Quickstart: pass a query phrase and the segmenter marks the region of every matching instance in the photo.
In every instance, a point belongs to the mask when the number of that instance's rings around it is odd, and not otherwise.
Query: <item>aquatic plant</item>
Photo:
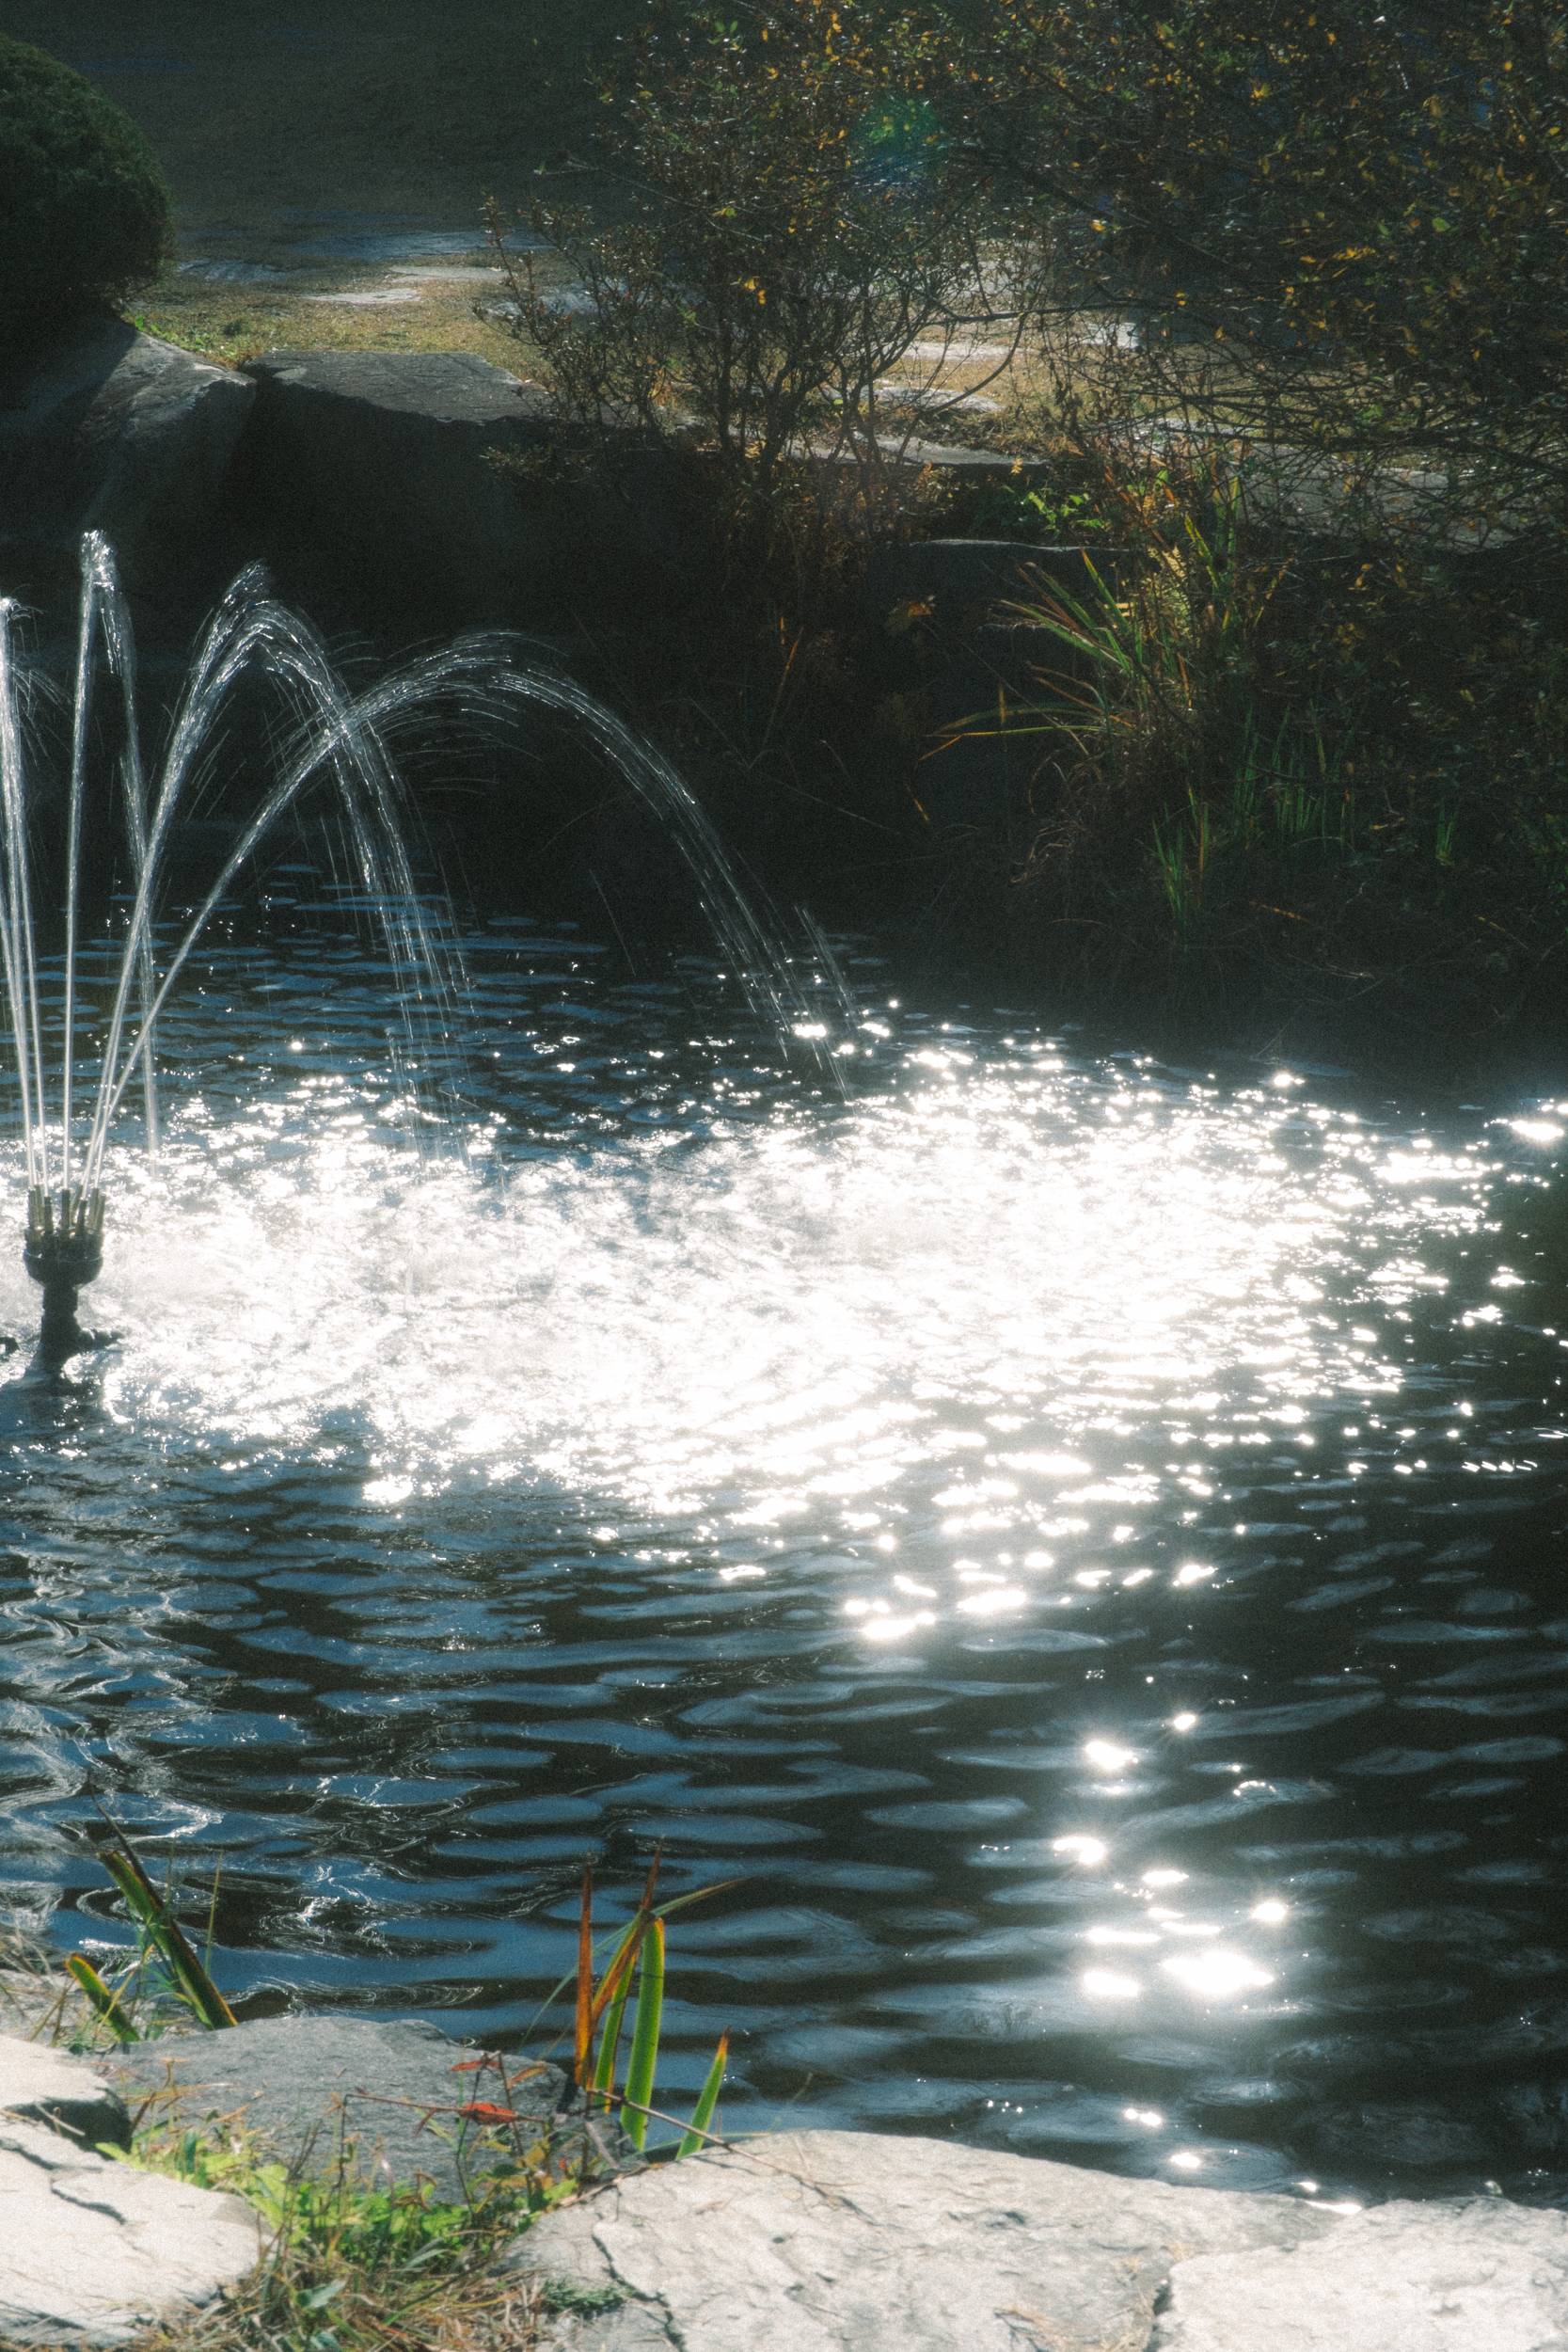
[[[114,1988],[84,1952],[71,1954],[65,1967],[97,2019],[122,2043],[142,2040],[146,2026],[137,2022],[135,2011],[150,2002],[160,2016],[168,2004],[182,2004],[203,2027],[218,2029],[235,2025],[234,2013],[211,1976],[210,1963],[218,1883],[214,1877],[208,1910],[207,1958],[198,1956],[177,1918],[171,1886],[159,1893],[124,1833],[107,1819],[96,1845],[97,1857],[121,1896],[136,1937],[133,1959]]]
[[[576,1970],[560,1981],[533,2021],[537,2026],[562,1993],[572,1993],[572,2079],[584,2117],[615,2114],[636,2149],[645,2149],[650,2120],[670,2123],[681,2132],[675,2154],[690,2153],[714,2135],[715,2117],[726,2070],[729,2035],[721,2035],[689,2118],[682,2126],[657,2105],[657,2079],[662,2029],[668,1918],[736,1883],[722,1881],[657,1902],[662,1853],[657,1848],[631,1919],[616,1938],[601,1972],[596,1955],[594,1919],[594,1876],[589,1865],[581,1881]],[[210,1972],[219,1882],[215,1878],[208,1897],[206,1953],[199,1955],[180,1922],[173,1882],[159,1890],[123,1830],[105,1816],[93,1851],[121,1898],[135,1935],[130,1955],[107,1975],[82,1951],[68,1955],[64,1970],[87,2004],[92,2024],[123,2044],[158,2036],[182,2010],[209,2030],[234,2026],[235,2014]],[[506,2061],[488,2053],[453,2071],[499,2073],[502,2097],[454,2101],[451,2121],[511,2132],[531,2120],[508,2105]],[[620,2054],[629,2004],[632,2023],[623,2075]]]
[[[656,1906],[661,1854],[657,1849],[636,1912],[616,1943],[609,1963],[595,1982],[593,1919],[594,1882],[592,1867],[585,1868],[581,1889],[574,2008],[574,2072],[590,2111],[613,2108],[619,2047],[634,1975],[637,1997],[620,2108],[621,2122],[637,2149],[645,2148],[648,2121],[660,2113],[654,2104],[662,2019],[665,1970],[665,1920],[673,1914],[718,1892],[732,1882],[701,1888]],[[710,2136],[726,2068],[729,2036],[721,2035],[676,2154],[689,2154]]]

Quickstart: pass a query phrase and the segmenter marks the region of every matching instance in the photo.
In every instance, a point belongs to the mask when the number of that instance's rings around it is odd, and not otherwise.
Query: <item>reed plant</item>
[[[112,1983],[84,1952],[71,1952],[65,1963],[66,1972],[83,1996],[94,2020],[119,2044],[131,2043],[157,2031],[171,2013],[182,2010],[199,2025],[214,2030],[235,2025],[234,2012],[214,1980],[210,1969],[219,1882],[214,1874],[208,1903],[205,1957],[198,1955],[176,1915],[172,1884],[159,1892],[123,1832],[106,1820],[95,1844],[99,1860],[120,1895],[136,1937],[132,1954]]]
[[[1004,732],[1037,736],[1043,753],[1035,787],[1036,836],[1024,877],[1065,925],[1103,937],[1110,956],[1156,953],[1166,979],[1180,987],[1212,966],[1237,962],[1241,942],[1299,920],[1298,902],[1364,855],[1369,835],[1358,788],[1355,736],[1314,674],[1281,654],[1292,626],[1295,560],[1253,527],[1240,476],[1215,456],[1170,456],[1106,469],[1095,511],[1113,525],[1107,543],[1084,551],[1082,587],[1050,586],[1008,610],[1041,644],[1034,692],[1000,720]]]
[[[1037,629],[1067,660],[1041,669],[1042,698],[1028,718],[1050,727],[1094,774],[1127,793],[1165,795],[1178,778],[1196,791],[1251,761],[1256,750],[1258,647],[1272,604],[1289,571],[1289,559],[1254,555],[1246,540],[1244,499],[1239,479],[1212,460],[1186,469],[1167,461],[1107,481],[1121,523],[1116,549],[1084,560],[1088,587],[1078,595],[1060,588],[1012,607],[1014,618]]]
[[[553,1988],[533,2022],[538,2026],[563,1993],[572,1999],[572,2085],[584,2117],[613,2117],[638,2153],[646,2150],[649,2122],[664,2122],[679,2134],[665,2153],[690,2153],[711,2137],[727,2063],[729,2035],[721,2034],[690,2116],[682,2122],[655,2104],[663,2024],[667,1920],[735,1883],[726,1881],[658,1901],[662,1851],[657,1849],[632,1917],[617,1936],[595,1935],[594,1870],[586,1866],[580,1884],[576,1967]],[[215,1877],[208,1898],[204,1953],[199,1953],[177,1916],[175,1886],[157,1887],[124,1832],[106,1818],[93,1843],[99,1859],[121,1897],[135,1940],[124,1962],[106,1971],[81,1950],[68,1955],[63,1971],[84,2007],[71,2017],[64,1986],[51,2008],[40,1998],[36,2010],[60,2038],[110,2040],[121,2045],[157,2037],[173,2024],[192,2021],[210,2031],[234,2026],[236,2015],[210,1972],[218,1890]],[[510,2131],[520,2162],[516,2130],[531,2119],[511,2107],[503,2097],[454,2103],[453,2122]],[[458,2065],[460,2074],[498,2070],[506,2088],[504,2061],[486,2056]],[[539,2071],[535,2061],[523,2064],[520,2074]],[[41,1970],[28,1976],[41,1989]]]

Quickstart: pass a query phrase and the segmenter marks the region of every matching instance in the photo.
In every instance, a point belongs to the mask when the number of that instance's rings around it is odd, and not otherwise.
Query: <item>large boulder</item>
[[[0,561],[14,580],[52,587],[74,566],[81,533],[91,528],[103,532],[114,545],[128,586],[160,598],[178,594],[192,580],[200,595],[232,460],[256,389],[237,373],[148,336],[121,319],[100,314],[28,358],[0,361]]]
[[[0,2116],[0,2340],[12,2346],[115,2346],[154,2323],[172,2324],[206,2305],[254,2267],[261,2249],[257,2217],[242,2201],[143,2171],[78,2148],[52,2130]]]
[[[154,2093],[160,2115],[189,2126],[236,2115],[283,2160],[331,2169],[347,2143],[360,2167],[399,2181],[428,2180],[444,2200],[460,2200],[474,2178],[505,2153],[504,2143],[459,2112],[475,2103],[508,2106],[530,2122],[519,2126],[531,2138],[548,2130],[564,2088],[559,2069],[508,2059],[505,2086],[493,2065],[476,2068],[475,2054],[426,2024],[329,2015],[262,2018],[220,2030],[175,2033],[117,2052],[110,2065],[114,2081],[139,2101]]]
[[[546,443],[553,427],[540,389],[470,354],[281,350],[245,363],[259,398],[245,453],[245,514],[260,547],[289,573],[315,585],[315,573],[362,605],[450,620],[498,618],[529,592],[540,555],[518,499],[492,460]]]
[[[1301,2246],[1334,2229],[1333,2216],[1296,2200],[1123,2180],[1066,2166],[914,2137],[805,2131],[768,2137],[617,2181],[589,2201],[550,2213],[519,2242],[514,2261],[542,2278],[546,2306],[556,2309],[550,2352],[633,2352],[676,2343],[689,2352],[1147,2352],[1158,2301],[1177,2264],[1193,2256]],[[1274,2337],[1239,2340],[1230,2352],[1255,2352]]]
[[[467,353],[274,351],[245,364],[259,395],[238,471],[236,552],[265,557],[291,596],[317,615],[406,636],[488,623],[558,627],[562,620],[645,611],[649,597],[689,594],[694,558],[689,521],[690,453],[681,436],[651,437],[630,422],[602,437],[562,418],[541,388]]]

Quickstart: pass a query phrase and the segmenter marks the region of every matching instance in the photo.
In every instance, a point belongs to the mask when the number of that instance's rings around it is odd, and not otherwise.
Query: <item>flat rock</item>
[[[53,2131],[0,2117],[0,2339],[12,2345],[117,2346],[152,2322],[177,2322],[252,2269],[261,2249],[256,2215],[240,2200],[156,2176],[72,2147]]]
[[[622,2179],[578,2205],[552,2212],[517,2243],[514,2262],[543,2276],[557,2310],[550,2352],[627,2352],[674,2343],[688,2352],[1148,2352],[1158,2299],[1178,2262],[1202,2255],[1295,2246],[1335,2229],[1334,2217],[1290,2198],[1176,2187],[922,2138],[808,2131],[771,2136]],[[1278,2351],[1263,2330],[1244,2340],[1244,2352]]]
[[[1391,2203],[1343,2219],[1327,2240],[1245,2253],[1212,2253],[1179,2264],[1172,2275],[1168,2307],[1154,2341],[1162,2352],[1568,2352],[1568,2214],[1484,2199],[1466,2202]]]
[[[81,533],[102,530],[114,545],[129,586],[161,595],[196,568],[218,523],[231,461],[256,391],[243,375],[147,335],[119,318],[99,315],[24,362],[0,363],[0,557],[46,578],[75,562]]]
[[[91,2062],[48,2044],[0,2034],[0,2116],[51,2127],[84,2148],[94,2149],[107,2145],[127,2149],[131,2139],[130,2117],[122,2099],[109,2087]]]
[[[510,2105],[519,2115],[548,2117],[563,2089],[559,2070],[507,2060],[510,2090],[504,2094],[495,2072],[456,2071],[475,2055],[430,2025],[348,2017],[284,2015],[211,2032],[181,2033],[118,2052],[112,2059],[112,2079],[128,2094],[169,2093],[159,2108],[189,2124],[237,2113],[286,2160],[315,2161],[323,2169],[336,2164],[344,2142],[353,2142],[357,2161],[400,2181],[426,2178],[446,2201],[461,2197],[465,2181],[495,2163],[495,2141],[457,2117],[458,2108],[476,2100]]]

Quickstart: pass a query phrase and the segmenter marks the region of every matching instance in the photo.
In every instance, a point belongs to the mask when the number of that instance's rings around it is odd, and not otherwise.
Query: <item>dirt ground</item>
[[[466,350],[526,374],[531,351],[486,313],[505,293],[483,245],[486,197],[515,215],[545,166],[574,201],[614,202],[613,189],[584,168],[595,116],[592,59],[651,13],[651,0],[0,0],[0,31],[41,46],[83,72],[142,125],[158,154],[175,199],[180,246],[174,268],[134,307],[140,324],[178,343],[230,362],[281,347]],[[960,379],[985,384],[989,370],[969,367]]]

